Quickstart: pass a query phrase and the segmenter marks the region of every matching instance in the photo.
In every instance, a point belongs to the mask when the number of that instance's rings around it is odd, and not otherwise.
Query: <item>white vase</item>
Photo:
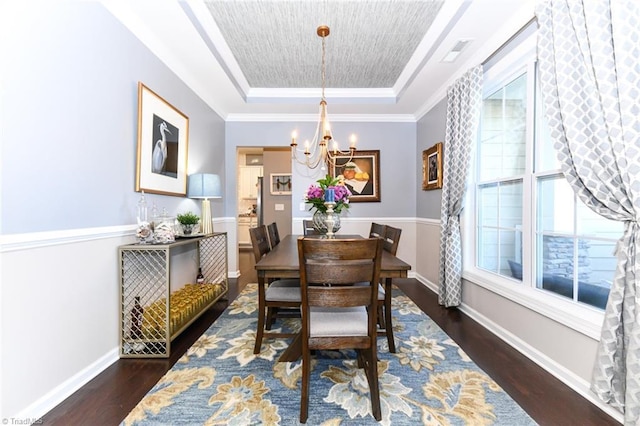
[[[192,232],[194,228],[195,224],[181,224],[182,230],[184,235],[191,235]]]

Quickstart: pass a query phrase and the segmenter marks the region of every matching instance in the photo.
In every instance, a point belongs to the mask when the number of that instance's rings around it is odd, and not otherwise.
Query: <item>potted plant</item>
[[[189,212],[178,214],[176,218],[181,225],[184,235],[190,235],[193,230],[194,226],[199,223],[199,217],[193,213],[189,211]]]

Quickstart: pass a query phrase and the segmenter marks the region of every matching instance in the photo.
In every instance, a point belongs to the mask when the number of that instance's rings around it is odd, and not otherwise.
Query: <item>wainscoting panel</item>
[[[1,395],[0,410],[4,418],[39,418],[117,360],[119,331],[119,305],[118,246],[135,242],[135,225],[7,235],[0,235],[0,276],[2,284],[0,307],[3,334],[1,342],[2,372],[0,379],[5,390]],[[229,244],[228,248],[229,276],[237,275],[237,259],[235,221],[231,218],[215,219],[214,230],[228,233]],[[183,265],[175,265],[176,274]]]
[[[440,221],[432,219],[417,219],[416,224],[416,247],[415,252],[417,265],[416,272],[423,282],[425,279],[431,289],[437,292],[439,277],[439,269],[440,225]]]

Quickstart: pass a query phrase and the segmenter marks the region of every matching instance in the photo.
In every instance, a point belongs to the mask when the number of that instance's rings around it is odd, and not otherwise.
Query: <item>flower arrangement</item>
[[[308,189],[305,195],[305,203],[311,204],[309,209],[310,211],[314,209],[321,212],[326,212],[327,208],[325,204],[325,194],[327,189],[332,189],[334,193],[334,199],[335,205],[333,209],[335,213],[340,213],[344,209],[349,209],[349,197],[352,195],[348,188],[337,178],[332,178],[329,174],[326,177],[317,181],[318,185],[312,184]]]

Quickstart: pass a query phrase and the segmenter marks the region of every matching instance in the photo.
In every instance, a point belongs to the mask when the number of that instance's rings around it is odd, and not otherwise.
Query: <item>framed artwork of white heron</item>
[[[142,83],[138,81],[138,131],[136,181],[136,191],[178,196],[185,196],[187,187],[187,162],[189,127],[189,118]]]

